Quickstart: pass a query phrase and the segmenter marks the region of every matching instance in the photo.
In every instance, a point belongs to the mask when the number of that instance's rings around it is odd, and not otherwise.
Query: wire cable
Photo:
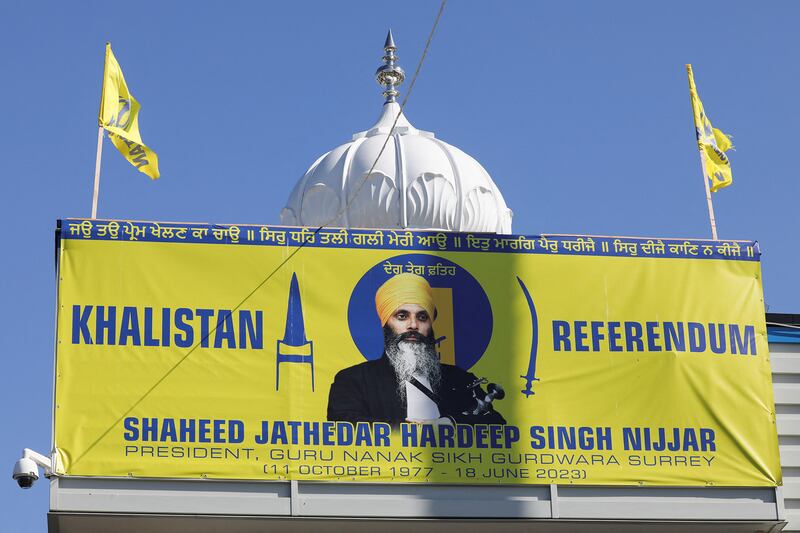
[[[765,325],[782,327],[794,329],[800,329],[800,325],[793,325],[781,323],[771,322],[767,321]]]

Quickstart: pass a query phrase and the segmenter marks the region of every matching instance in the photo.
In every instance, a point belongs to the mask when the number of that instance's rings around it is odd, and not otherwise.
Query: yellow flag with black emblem
[[[691,64],[686,64],[687,70],[696,134],[705,176],[710,181],[710,191],[714,192],[732,184],[732,174],[730,161],[725,152],[733,148],[730,138],[720,130],[713,127],[704,111],[702,103],[699,98],[695,84]]]
[[[155,152],[143,144],[138,125],[138,116],[141,106],[129,91],[121,69],[111,49],[111,44],[106,45],[103,84],[99,117],[100,126],[107,131],[113,144],[132,165],[152,179],[158,179],[160,175],[158,167],[158,158]]]

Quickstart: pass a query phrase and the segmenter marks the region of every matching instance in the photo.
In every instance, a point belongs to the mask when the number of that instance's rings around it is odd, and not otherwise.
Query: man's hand
[[[436,419],[421,419],[423,420],[415,419],[407,419],[406,421],[410,423],[420,424],[421,425],[426,424],[435,426],[444,425],[454,425],[453,421],[447,417],[441,417]]]

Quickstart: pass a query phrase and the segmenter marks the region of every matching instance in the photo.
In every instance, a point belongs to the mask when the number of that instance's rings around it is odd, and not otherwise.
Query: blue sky
[[[402,67],[413,73],[438,7],[438,2],[300,2],[136,3],[83,2],[79,3],[8,2],[0,6],[3,77],[0,86],[0,143],[2,147],[4,241],[1,318],[4,328],[1,454],[9,476],[0,485],[4,531],[45,531],[48,495],[46,482],[23,493],[9,477],[22,447],[49,450],[55,290],[53,232],[57,218],[89,217],[104,43],[111,41],[130,88],[142,105],[140,121],[144,141],[160,154],[162,178],[155,183],[133,169],[106,140],[103,161],[99,216],[106,218],[233,223],[275,223],[294,183],[318,156],[375,123],[383,101],[374,78],[387,28],[393,28]],[[800,312],[800,297],[795,266],[800,256],[795,231],[798,170],[792,156],[798,112],[800,4],[789,2],[485,2],[452,0],[448,5],[405,113],[411,123],[470,153],[489,171],[514,213],[514,233],[561,233],[710,238],[710,229],[694,134],[684,63],[692,63],[701,98],[714,126],[732,134],[738,151],[731,153],[734,185],[713,195],[720,237],[760,241],[766,302],[773,312]]]

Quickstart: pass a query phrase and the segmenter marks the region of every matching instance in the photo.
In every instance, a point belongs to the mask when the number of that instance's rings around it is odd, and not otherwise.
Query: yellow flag
[[[733,147],[729,137],[718,129],[712,127],[710,121],[704,111],[702,103],[699,98],[695,84],[691,64],[686,64],[697,139],[706,178],[710,181],[710,191],[714,192],[732,184],[732,175],[730,162],[725,152]]]
[[[129,91],[121,69],[111,49],[110,43],[106,43],[103,85],[99,117],[99,124],[109,133],[109,137],[114,145],[133,166],[153,179],[159,179],[158,160],[156,153],[143,144],[138,127],[138,114],[141,106]]]

